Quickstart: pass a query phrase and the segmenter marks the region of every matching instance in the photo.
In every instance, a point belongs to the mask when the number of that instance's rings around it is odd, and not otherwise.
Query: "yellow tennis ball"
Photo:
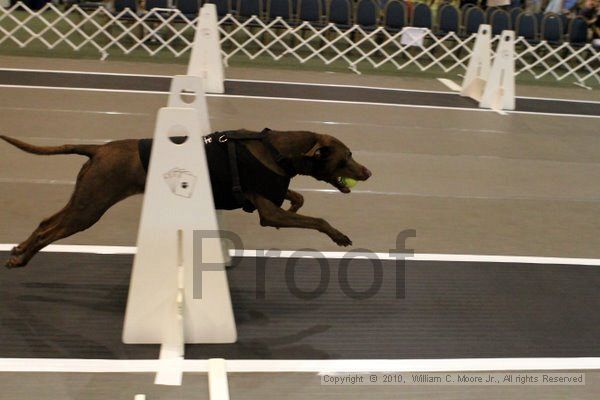
[[[348,177],[342,177],[341,180],[341,182],[345,187],[352,188],[355,186],[356,186],[357,182],[356,180]]]

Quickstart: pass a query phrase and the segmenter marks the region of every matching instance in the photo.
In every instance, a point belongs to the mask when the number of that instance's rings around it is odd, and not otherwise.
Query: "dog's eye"
[[[352,152],[349,152],[348,154],[348,158],[351,158],[352,156]]]

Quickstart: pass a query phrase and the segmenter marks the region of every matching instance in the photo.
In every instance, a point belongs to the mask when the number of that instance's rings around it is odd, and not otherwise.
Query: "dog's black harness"
[[[270,200],[278,206],[282,205],[289,186],[290,180],[296,173],[291,160],[282,155],[271,143],[268,139],[269,128],[259,133],[245,133],[236,131],[216,132],[203,137],[215,205],[217,209],[233,209],[242,208],[247,212],[252,212],[256,209],[253,204],[245,198],[243,192],[248,191],[256,193]],[[253,156],[247,147],[238,142],[242,140],[260,140],[270,153],[279,166],[286,172],[287,176],[282,176],[274,172]],[[149,164],[152,143],[153,139],[141,139],[138,144],[140,160],[146,172]],[[184,138],[172,138],[173,140],[182,142]]]

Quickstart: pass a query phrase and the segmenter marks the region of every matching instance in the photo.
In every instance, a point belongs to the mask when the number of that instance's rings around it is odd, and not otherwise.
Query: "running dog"
[[[297,214],[304,201],[302,195],[288,188],[290,180],[297,175],[308,175],[330,184],[343,193],[349,193],[350,189],[343,184],[342,176],[363,182],[371,177],[371,171],[354,160],[348,147],[332,136],[304,131],[275,131],[266,129],[261,132],[252,132],[244,130],[214,133],[204,137],[205,148],[216,209],[234,209],[241,208],[249,212],[258,210],[261,225],[279,228],[290,227],[313,229],[326,234],[338,245],[347,246],[352,244],[350,239],[323,219]],[[0,135],[2,139],[24,151],[40,155],[75,154],[90,158],[79,171],[73,194],[64,208],[50,217],[42,221],[29,237],[13,249],[5,266],[9,268],[24,267],[39,250],[53,242],[89,228],[96,223],[111,206],[130,196],[144,192],[147,171],[152,143],[151,139],[113,141],[102,145],[89,145],[37,146],[9,137]],[[287,210],[280,208],[285,200],[289,200],[291,204]],[[186,139],[172,137],[173,141]]]

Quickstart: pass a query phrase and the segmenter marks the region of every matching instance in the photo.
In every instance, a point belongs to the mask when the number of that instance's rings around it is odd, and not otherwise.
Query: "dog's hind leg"
[[[41,249],[53,242],[84,230],[95,224],[112,205],[129,196],[143,191],[143,186],[141,186],[126,173],[127,169],[120,169],[123,173],[115,174],[114,164],[91,159],[85,164],[79,173],[74,192],[68,203],[61,211],[46,219],[36,228],[29,238],[14,248],[9,259],[6,263],[7,268],[23,267]]]
[[[19,256],[25,252],[28,247],[37,240],[41,233],[45,231],[53,225],[62,217],[63,213],[68,207],[68,203],[62,210],[48,218],[44,219],[27,239],[18,245],[12,248],[10,255],[13,256]]]
[[[93,225],[103,214],[107,210],[103,209],[95,209],[79,210],[70,202],[65,208],[40,224],[36,230],[31,234],[29,238],[18,246],[11,252],[11,256],[5,266],[9,268],[22,267],[26,265],[33,256],[43,248],[55,241],[69,236],[86,229]]]

